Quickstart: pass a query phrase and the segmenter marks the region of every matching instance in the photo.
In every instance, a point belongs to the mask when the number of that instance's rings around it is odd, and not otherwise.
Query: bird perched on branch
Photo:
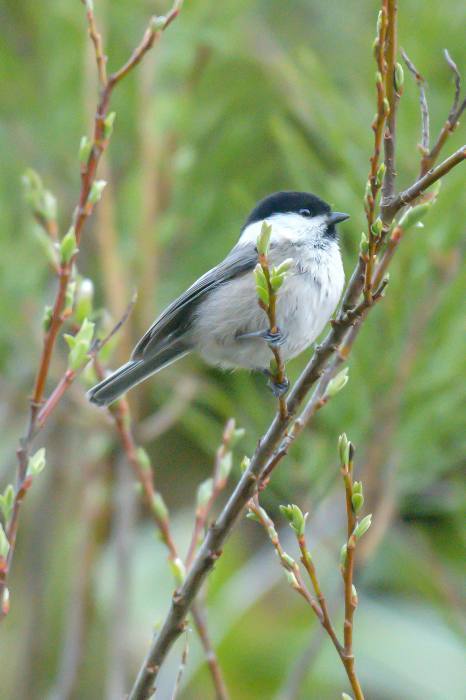
[[[255,206],[244,225],[238,242],[224,260],[201,277],[165,309],[137,344],[129,361],[90,390],[88,396],[91,402],[101,406],[110,404],[134,386],[190,352],[196,351],[207,363],[227,369],[242,368],[267,372],[271,358],[270,345],[279,344],[284,361],[293,358],[312,344],[332,315],[340,298],[344,283],[344,274],[335,225],[348,219],[348,214],[332,212],[330,206],[311,193],[282,191],[269,195]],[[291,258],[293,262],[277,298],[276,307],[277,332],[271,333],[265,313],[258,304],[253,271],[258,261],[257,242],[264,220],[272,226],[268,259],[273,266]]]

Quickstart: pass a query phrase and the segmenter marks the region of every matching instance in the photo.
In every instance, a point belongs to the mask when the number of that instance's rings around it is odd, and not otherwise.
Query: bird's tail
[[[175,350],[172,348],[170,352],[163,352],[156,356],[149,359],[145,359],[131,360],[119,368],[108,377],[90,389],[87,395],[89,400],[93,403],[99,406],[106,406],[112,403],[129,390],[153,374],[157,372],[189,352],[185,347],[180,347]]]

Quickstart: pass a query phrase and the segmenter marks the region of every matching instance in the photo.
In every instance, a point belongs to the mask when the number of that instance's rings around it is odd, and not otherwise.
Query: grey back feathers
[[[253,244],[247,246],[235,247],[221,263],[204,274],[162,313],[142,338],[136,346],[132,354],[133,360],[152,357],[185,334],[190,326],[197,307],[202,300],[204,296],[226,282],[253,269],[257,261],[257,252]]]

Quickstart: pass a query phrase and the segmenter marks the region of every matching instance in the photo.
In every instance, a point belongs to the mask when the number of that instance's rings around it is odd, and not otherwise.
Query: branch
[[[169,513],[162,496],[155,486],[153,470],[147,452],[137,446],[132,433],[129,406],[124,397],[108,408],[114,420],[120,441],[128,461],[141,488],[148,511],[154,522],[167,549],[170,567],[178,585],[182,584],[187,568],[180,557],[170,528]],[[209,637],[204,612],[200,604],[196,603],[192,609],[193,620],[204,650],[218,700],[228,700],[228,694],[215,651]],[[225,462],[228,450],[238,433],[235,429],[234,421],[229,421],[224,432],[222,445],[217,452],[215,473],[216,477],[210,499],[202,511],[201,528],[197,519],[193,540],[196,546],[199,535],[214,499],[225,485],[228,472],[225,468]],[[104,372],[98,361],[95,360],[96,371],[100,379],[104,379]],[[183,622],[180,629],[180,633],[186,628]],[[191,557],[196,553],[194,548]],[[229,462],[231,467],[231,452]]]
[[[430,145],[429,111],[425,89],[425,80],[419,72],[404,50],[401,50],[402,56],[409,70],[415,79],[419,89],[419,95],[422,127],[420,149],[424,156],[429,153]]]
[[[466,157],[466,143],[447,158],[439,165],[435,168],[431,170],[405,190],[396,195],[388,207],[386,207],[383,213],[385,223],[391,223],[398,212],[407,205],[412,203],[426,190],[463,161]]]
[[[382,186],[382,202],[389,202],[394,195],[396,174],[396,124],[397,108],[402,87],[397,84],[396,76],[397,36],[397,0],[387,0],[387,32],[385,48],[385,56],[387,64],[385,79],[385,90],[388,103],[388,113],[384,138],[384,150],[386,171]]]
[[[13,512],[10,520],[6,525],[6,534],[8,542],[8,556],[0,560],[0,621],[5,617],[7,610],[7,600],[6,582],[11,566],[15,548],[20,508],[23,500],[32,482],[32,477],[27,475],[31,444],[38,430],[38,416],[41,409],[52,358],[60,331],[66,319],[65,309],[69,287],[72,277],[84,226],[101,194],[104,184],[96,182],[97,167],[103,153],[108,145],[112,129],[113,117],[108,112],[113,89],[141,60],[179,13],[181,6],[181,0],[175,0],[170,13],[165,18],[152,18],[141,43],[125,65],[106,79],[105,62],[101,40],[96,28],[90,0],[84,0],[90,36],[93,42],[102,90],[95,114],[92,142],[85,137],[81,145],[81,187],[70,230],[61,242],[62,255],[57,270],[58,286],[48,321],[30,403],[28,426],[24,435],[20,440],[17,451],[18,464]],[[45,226],[36,210],[36,217],[45,228],[51,239],[55,239],[57,232],[54,216],[46,216]],[[68,375],[53,400],[53,410],[71,381]],[[65,242],[72,244],[67,255],[63,255]]]
[[[449,114],[432,149],[424,154],[421,162],[420,177],[421,177],[430,170],[436,161],[444,145],[449,137],[457,127],[461,116],[466,107],[466,97],[460,103],[461,85],[461,77],[458,68],[447,50],[445,48],[444,55],[447,63],[454,76],[455,85],[455,89],[453,101]]]

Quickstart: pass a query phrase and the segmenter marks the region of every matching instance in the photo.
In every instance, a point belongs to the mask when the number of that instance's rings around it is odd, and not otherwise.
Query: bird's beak
[[[333,213],[329,214],[327,220],[329,224],[337,224],[345,221],[349,219],[350,215],[345,213],[337,212],[331,212]]]

